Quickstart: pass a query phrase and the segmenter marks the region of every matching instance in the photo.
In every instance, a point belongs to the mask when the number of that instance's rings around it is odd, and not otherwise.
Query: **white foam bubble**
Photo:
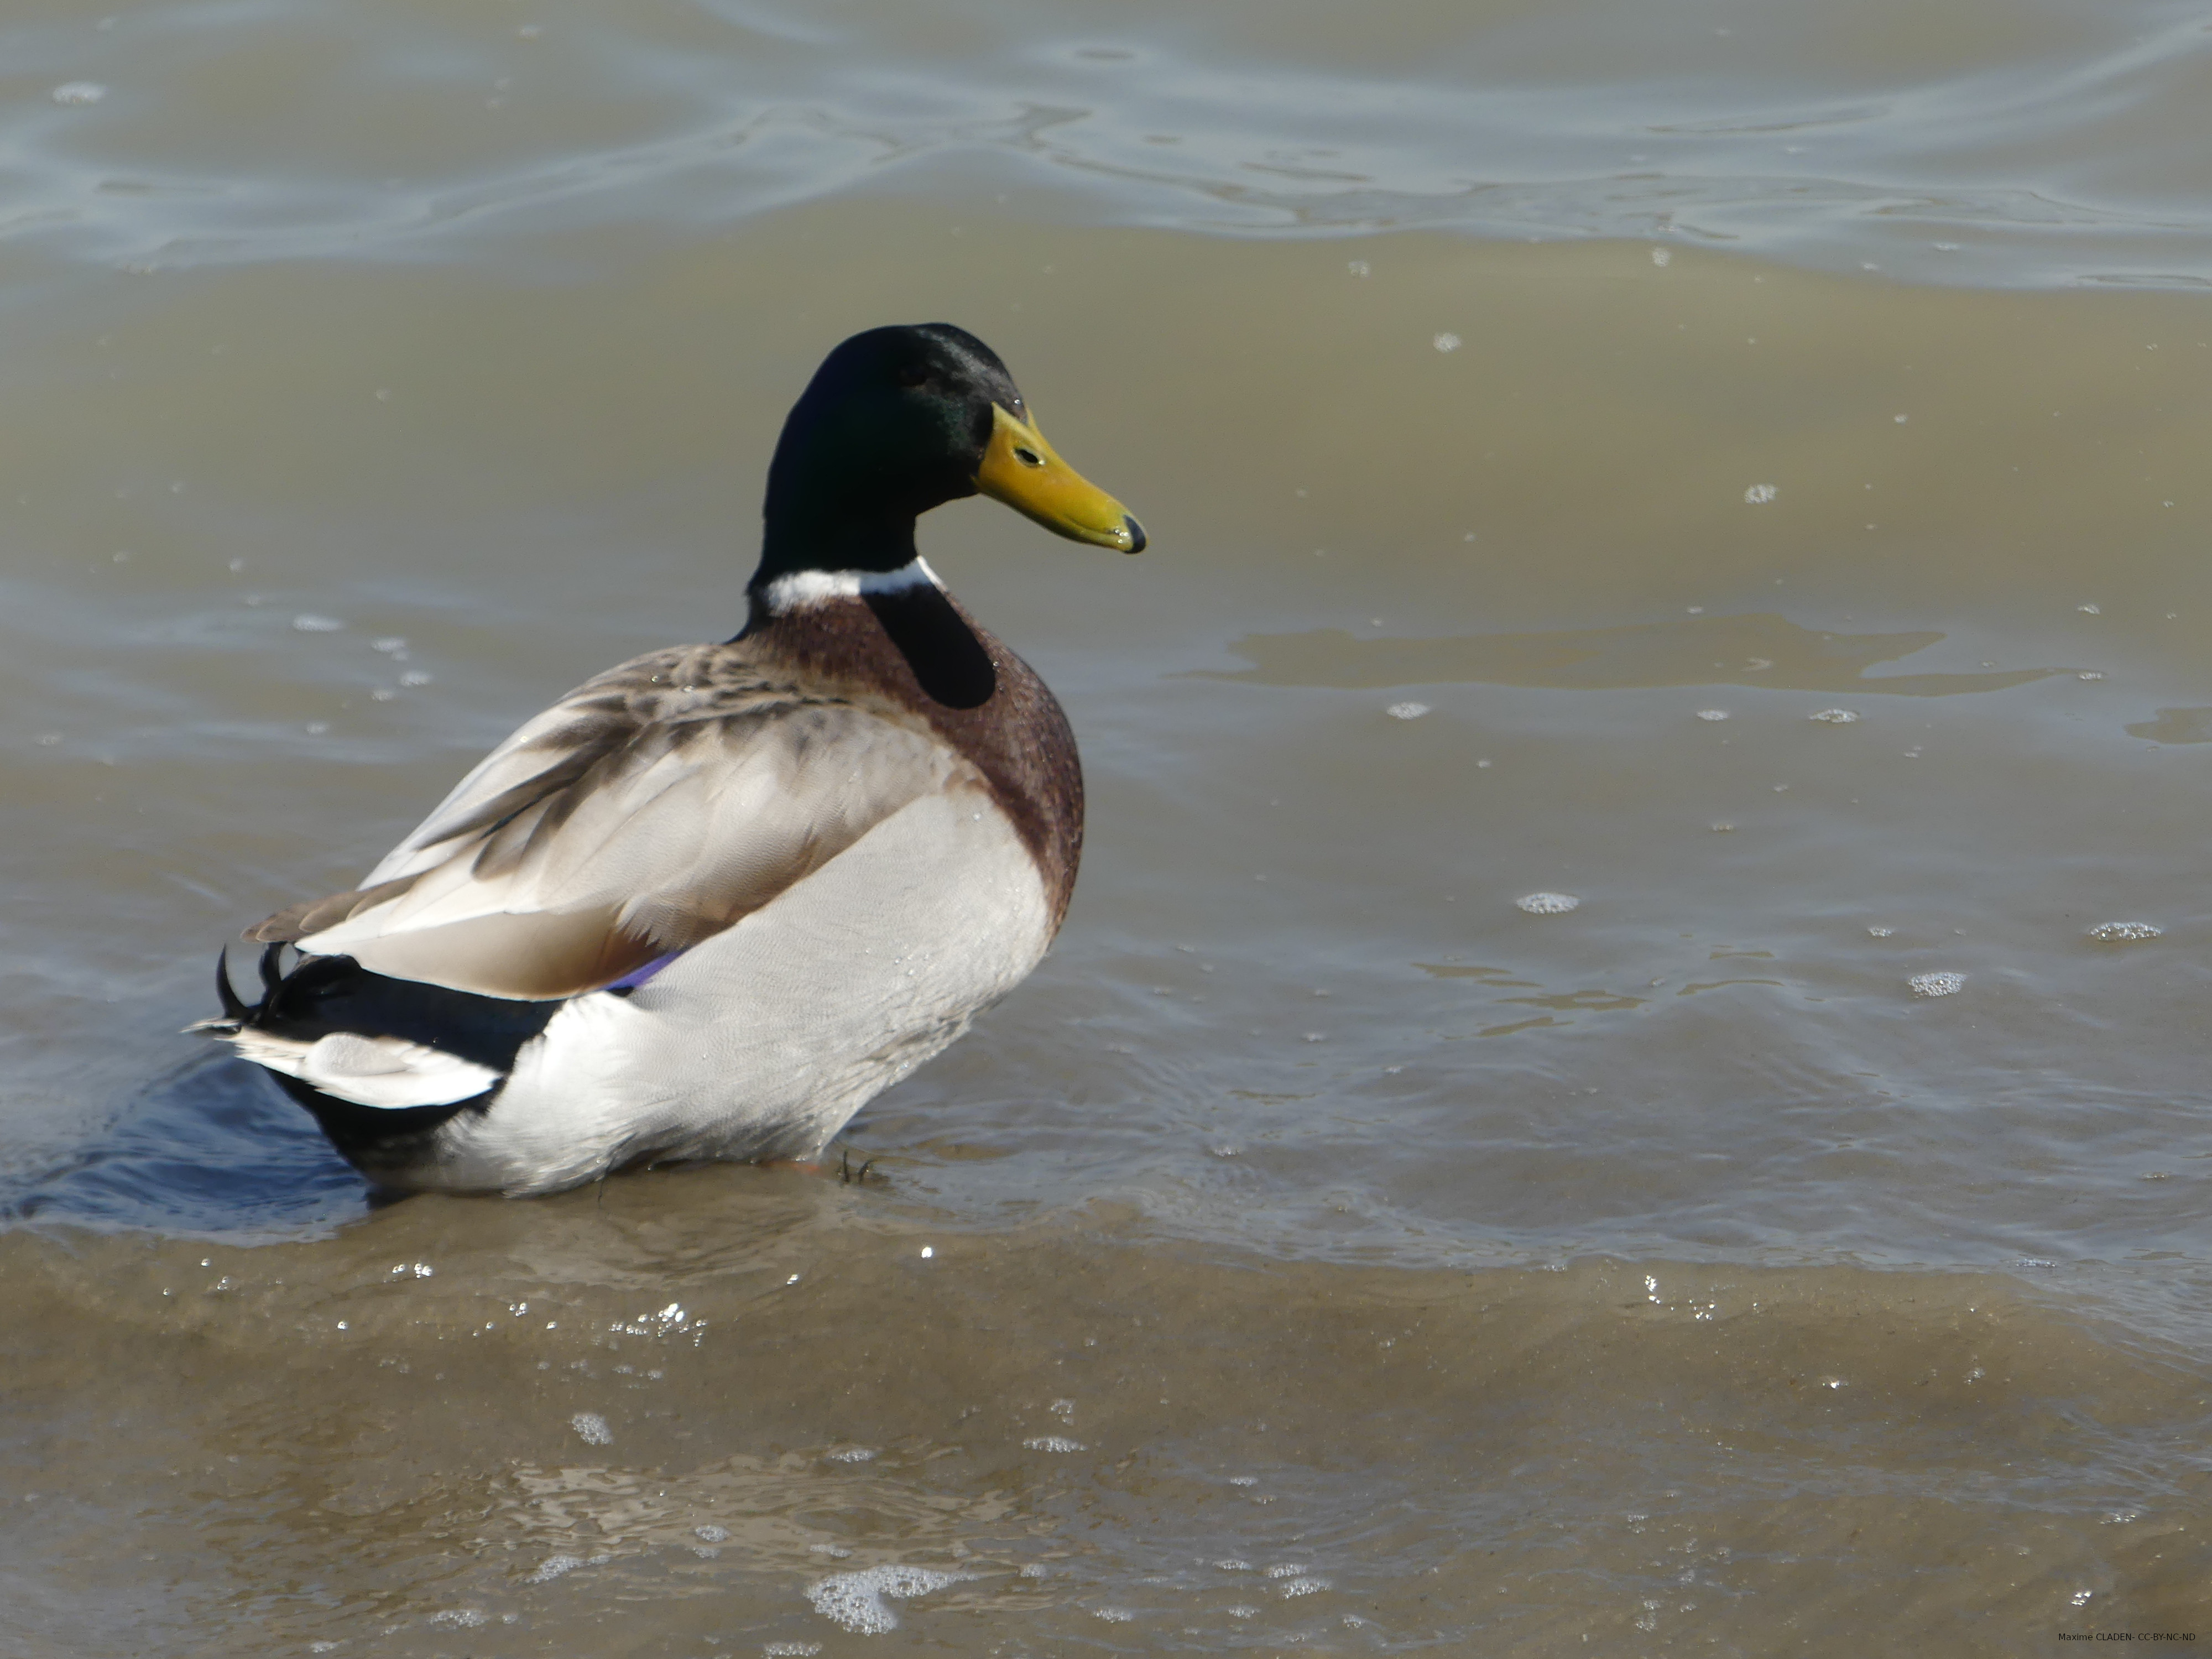
[[[1107,1607],[1093,1609],[1094,1616],[1104,1621],[1116,1623],[1133,1622],[1135,1617],[1134,1613],[1118,1607]]]
[[[1432,343],[1435,349],[1441,353],[1449,353],[1458,349],[1462,343],[1458,335],[1449,332],[1440,332],[1434,337]]]
[[[832,1576],[810,1587],[805,1592],[815,1610],[850,1632],[878,1635],[896,1628],[899,1620],[889,1601],[911,1599],[975,1577],[971,1575],[906,1565],[888,1565]]]
[[[1330,1581],[1325,1577],[1302,1576],[1285,1582],[1279,1586],[1281,1595],[1287,1599],[1327,1590],[1331,1587]]]
[[[1696,717],[1702,721],[1711,722],[1718,722],[1724,721],[1730,718],[1730,711],[1714,708],[1697,711]]]
[[[1856,711],[1838,708],[1817,711],[1808,717],[1811,720],[1823,723],[1840,725],[1857,722],[1861,717]]]
[[[1391,704],[1385,712],[1393,718],[1408,721],[1419,719],[1432,711],[1431,705],[1413,701]]]
[[[1745,489],[1743,499],[1747,504],[1759,505],[1769,503],[1776,500],[1778,495],[1778,489],[1771,483],[1756,483]]]
[[[588,1444],[600,1446],[611,1444],[613,1437],[606,1419],[602,1415],[593,1413],[578,1413],[571,1418],[571,1428]]]
[[[583,1559],[574,1555],[556,1554],[549,1557],[526,1579],[526,1583],[538,1583],[550,1582],[585,1565]]]
[[[1663,248],[1653,248],[1650,253],[1651,263],[1656,266],[1663,268],[1670,263],[1671,254],[1669,250]]]
[[[2142,922],[2114,921],[2100,924],[2088,929],[2087,935],[2090,939],[2105,942],[2125,942],[2144,940],[2160,937],[2163,930],[2155,925]]]
[[[695,1535],[708,1543],[719,1543],[726,1540],[731,1535],[728,1529],[719,1525],[711,1523],[699,1526],[694,1528]]]
[[[1887,927],[1870,926],[1866,930],[1869,936],[1877,939],[1886,939],[1893,936],[1894,930]]]
[[[1269,1566],[1266,1571],[1267,1577],[1277,1579],[1288,1578],[1307,1574],[1311,1569],[1305,1564],[1282,1563]]]
[[[1909,988],[1916,996],[1934,998],[1954,994],[1963,988],[1965,975],[1954,972],[1933,972],[1913,976],[1907,981]]]
[[[314,613],[301,613],[293,618],[291,625],[295,630],[305,633],[319,633],[340,631],[349,626],[343,620]]]
[[[1257,1607],[1249,1606],[1232,1606],[1226,1610],[1231,1617],[1242,1620],[1248,1620],[1256,1617],[1261,1610]]]
[[[465,1607],[441,1611],[431,1616],[428,1621],[431,1626],[452,1628],[476,1628],[490,1623],[489,1615],[479,1608]]]
[[[822,1652],[822,1644],[793,1641],[777,1641],[766,1644],[762,1651],[768,1659],[806,1659]]]
[[[99,102],[107,95],[109,88],[103,84],[85,81],[64,83],[52,88],[50,96],[55,103],[64,106],[87,106]]]
[[[878,1454],[873,1448],[854,1446],[837,1449],[824,1454],[827,1460],[851,1463],[860,1463],[873,1460]]]
[[[1517,908],[1529,915],[1546,915],[1565,914],[1577,908],[1581,901],[1577,896],[1550,892],[1536,892],[1522,896],[1515,901]]]
[[[1022,1443],[1026,1449],[1060,1453],[1071,1453],[1086,1450],[1087,1447],[1083,1443],[1060,1436],[1044,1436],[1028,1438]]]

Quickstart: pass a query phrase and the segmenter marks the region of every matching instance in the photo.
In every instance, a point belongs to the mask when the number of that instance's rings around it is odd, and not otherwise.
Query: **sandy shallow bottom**
[[[1288,1263],[1157,1240],[1111,1206],[1027,1229],[962,1230],[879,1188],[865,1192],[802,1176],[695,1171],[531,1205],[410,1201],[324,1241],[254,1248],[134,1238],[9,1239],[0,1260],[15,1322],[9,1418],[43,1427],[9,1445],[0,1553],[25,1652],[775,1652],[1461,1651],[1610,1652],[1646,1639],[1726,1652],[1859,1653],[1876,1632],[1967,1652],[2034,1651],[2062,1627],[2197,1628],[2208,1613],[2197,1447],[2208,1417],[2196,1369],[1988,1274],[1726,1269],[1665,1261],[1465,1272]]]

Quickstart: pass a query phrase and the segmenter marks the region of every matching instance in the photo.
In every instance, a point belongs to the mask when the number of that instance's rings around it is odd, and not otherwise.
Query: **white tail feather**
[[[310,1043],[247,1028],[229,1039],[240,1057],[301,1080],[325,1093],[368,1108],[388,1109],[453,1104],[484,1092],[500,1081],[502,1073],[438,1049],[393,1037],[334,1031]]]

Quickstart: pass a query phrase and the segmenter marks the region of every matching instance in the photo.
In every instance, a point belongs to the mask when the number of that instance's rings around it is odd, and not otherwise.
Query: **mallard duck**
[[[260,1000],[248,1005],[218,963],[223,1017],[198,1025],[274,1074],[365,1177],[390,1189],[551,1193],[639,1163],[695,1159],[811,1160],[863,1103],[948,1045],[1036,967],[1064,919],[1077,872],[1085,814],[1078,750],[1061,708],[1035,672],[972,618],[915,550],[918,514],[981,491],[1073,540],[1135,554],[1146,542],[1136,520],[1055,455],[999,356],[963,329],[934,323],[864,331],[830,352],[787,418],[769,471],[761,560],[747,586],[748,621],[731,641],[653,651],[592,678],[517,729],[353,890],[290,907],[246,933],[262,945]]]

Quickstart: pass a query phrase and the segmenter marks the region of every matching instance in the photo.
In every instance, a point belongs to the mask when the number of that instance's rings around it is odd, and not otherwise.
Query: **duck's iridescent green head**
[[[1061,536],[1134,554],[1146,544],[1143,530],[1121,505],[1068,468],[1046,442],[1000,358],[975,336],[949,324],[882,327],[852,337],[830,353],[789,415],[769,472],[763,559],[755,585],[798,569],[891,571],[914,559],[914,520],[937,504],[981,492],[1000,500]]]

